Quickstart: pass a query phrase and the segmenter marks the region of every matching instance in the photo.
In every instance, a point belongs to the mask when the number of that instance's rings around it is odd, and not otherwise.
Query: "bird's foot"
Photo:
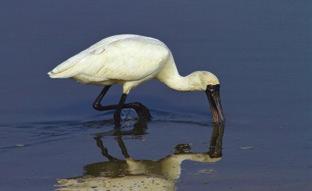
[[[139,102],[132,102],[134,103],[129,103],[129,106],[134,109],[140,118],[144,117],[143,118],[147,121],[150,121],[152,117],[148,108]]]

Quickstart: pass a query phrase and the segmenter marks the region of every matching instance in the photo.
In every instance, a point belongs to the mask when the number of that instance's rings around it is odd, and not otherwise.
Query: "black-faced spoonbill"
[[[95,137],[97,147],[100,149],[101,153],[107,160],[90,164],[84,166],[84,175],[70,178],[63,178],[58,180],[56,186],[58,191],[85,191],[89,190],[108,191],[129,191],[133,190],[138,191],[176,191],[176,184],[181,175],[183,161],[194,161],[204,163],[214,163],[222,159],[222,143],[224,126],[218,126],[221,124],[212,124],[213,130],[211,137],[209,151],[199,152],[193,152],[189,144],[177,144],[174,150],[175,152],[156,160],[146,159],[139,158],[139,160],[129,154],[126,142],[123,141],[123,136],[119,135],[115,137],[122,154],[124,158],[118,158],[110,154],[109,147],[106,147],[100,134]],[[155,152],[152,148],[151,152]],[[207,170],[202,171],[207,173]]]
[[[70,58],[59,65],[47,74],[52,78],[72,78],[83,84],[92,84],[104,86],[104,88],[93,104],[93,107],[98,110],[108,110],[115,109],[114,118],[116,127],[120,125],[120,115],[122,108],[129,107],[136,107],[135,104],[130,105],[125,103],[127,96],[132,89],[145,81],[152,79],[157,79],[171,88],[178,91],[205,91],[209,100],[211,109],[213,122],[219,123],[223,123],[224,119],[219,93],[220,83],[217,77],[209,71],[197,71],[185,76],[181,76],[178,71],[171,52],[167,46],[162,42],[156,39],[139,35],[125,34],[108,37],[98,42],[87,49]],[[122,84],[123,89],[123,93],[118,104],[106,106],[101,105],[102,99],[112,84]]]

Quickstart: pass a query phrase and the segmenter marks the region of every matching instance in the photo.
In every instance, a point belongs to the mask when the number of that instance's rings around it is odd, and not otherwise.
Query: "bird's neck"
[[[199,84],[198,79],[194,78],[195,77],[191,75],[185,76],[181,76],[178,71],[172,55],[171,53],[166,64],[163,68],[162,71],[160,71],[157,77],[162,83],[166,84],[169,88],[179,91],[191,91],[198,90],[198,82]]]
[[[181,76],[176,68],[174,70],[170,70],[172,71],[166,73],[166,75],[157,78],[163,83],[165,84],[170,88],[179,91],[197,91],[201,90],[201,83],[199,79],[200,78],[195,77],[192,73],[186,76]]]
[[[168,86],[170,88],[179,91],[192,91],[193,88],[192,87],[190,84],[190,81],[188,77],[180,76],[182,75],[176,74],[178,75],[171,76],[171,77],[164,80],[162,82]]]

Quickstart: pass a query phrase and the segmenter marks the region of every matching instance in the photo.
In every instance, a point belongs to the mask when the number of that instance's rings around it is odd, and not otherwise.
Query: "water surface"
[[[41,1],[37,0],[23,1],[12,0],[0,2],[0,49],[1,55],[0,86],[0,138],[0,166],[3,171],[0,176],[0,190],[53,190],[57,179],[83,176],[83,166],[104,160],[95,143],[94,134],[112,130],[111,113],[100,113],[92,110],[90,105],[100,90],[99,87],[79,85],[71,80],[49,80],[46,73],[57,64],[106,36],[122,33],[137,33],[158,38],[165,42],[172,51],[181,74],[185,75],[195,70],[210,70],[219,76],[221,83],[221,95],[227,121],[223,141],[223,159],[215,163],[209,164],[185,161],[182,166],[182,173],[176,184],[178,190],[311,190],[312,145],[311,128],[311,66],[312,60],[311,1],[305,0],[297,1],[285,0],[265,1],[261,0],[249,1],[242,0],[234,1],[227,0],[195,1],[148,1],[136,0],[131,2],[119,1],[89,1],[85,0],[67,1]],[[129,97],[129,101],[140,101],[150,108],[155,118],[148,125],[147,134],[137,137],[125,136],[125,142],[130,153],[138,159],[156,160],[172,153],[175,145],[183,143],[192,144],[195,153],[207,150],[211,133],[210,117],[205,93],[180,93],[172,91],[156,81],[150,81],[134,90]],[[104,141],[114,156],[121,157],[113,137],[109,136]],[[108,103],[115,103],[120,95],[120,87],[111,90],[104,101]]]

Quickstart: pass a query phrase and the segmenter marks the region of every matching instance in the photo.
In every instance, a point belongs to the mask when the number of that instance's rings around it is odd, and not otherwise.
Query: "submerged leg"
[[[114,113],[114,117],[115,127],[118,128],[120,127],[121,119],[121,111],[124,106],[127,96],[127,94],[123,93],[118,104],[115,112]]]
[[[120,120],[121,122],[120,114],[122,109],[125,108],[131,108],[135,110],[138,115],[143,116],[149,121],[151,119],[151,115],[148,109],[142,104],[138,102],[128,103],[126,105],[125,101],[127,96],[127,94],[122,94],[121,98],[120,99],[119,104],[115,105],[109,105],[103,106],[101,103],[101,102],[109,89],[110,89],[111,85],[107,85],[109,86],[105,86],[101,92],[97,97],[93,103],[93,108],[99,111],[105,111],[112,110],[116,110],[114,114],[114,119],[116,128],[120,127]]]
[[[120,135],[118,136],[117,137],[117,141],[122,153],[125,158],[130,158],[130,156],[124,143],[122,139],[122,136]]]
[[[142,104],[138,102],[132,102],[134,103],[130,103],[126,104],[126,106],[135,110],[138,115],[143,116],[149,121],[151,119],[151,115],[148,108]]]
[[[118,159],[114,157],[109,154],[107,149],[103,144],[102,139],[101,141],[101,137],[95,137],[96,143],[99,148],[100,148],[101,152],[101,154],[105,157],[110,161],[118,160]]]

